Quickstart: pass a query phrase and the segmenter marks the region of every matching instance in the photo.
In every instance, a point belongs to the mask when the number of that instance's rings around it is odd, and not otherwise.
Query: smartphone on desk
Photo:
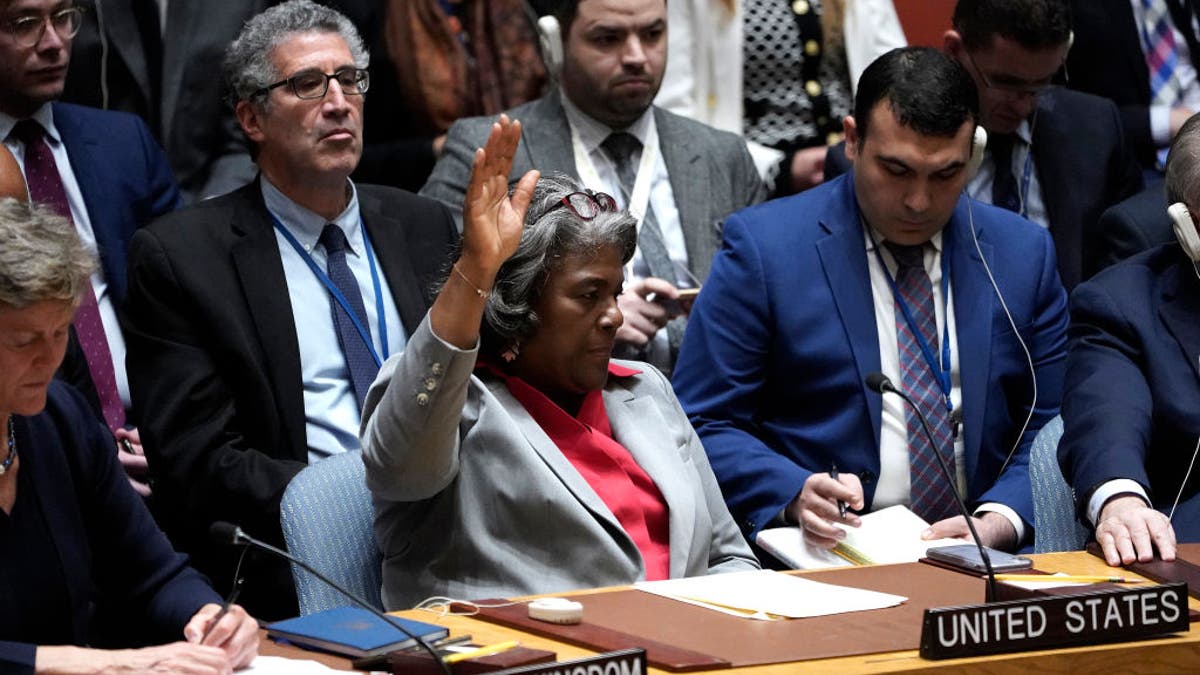
[[[986,567],[980,555],[979,549],[973,544],[964,544],[929,548],[926,552],[926,556],[931,560],[939,562],[971,572],[986,573]],[[998,573],[1032,568],[1032,559],[985,547],[994,572]]]

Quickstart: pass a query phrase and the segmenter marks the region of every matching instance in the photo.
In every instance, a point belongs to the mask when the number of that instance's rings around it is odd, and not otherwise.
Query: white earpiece
[[[988,135],[986,131],[982,126],[977,124],[974,131],[971,152],[968,160],[967,169],[968,177],[973,177],[978,171],[983,161],[986,151],[988,139]]]
[[[554,16],[544,16],[539,18],[536,25],[543,58],[547,69],[552,77],[557,77],[563,62],[563,45],[560,24]]]
[[[1175,235],[1186,255],[1194,262],[1200,262],[1200,233],[1197,232],[1196,225],[1186,204],[1178,202],[1169,206],[1167,210],[1172,222]]]

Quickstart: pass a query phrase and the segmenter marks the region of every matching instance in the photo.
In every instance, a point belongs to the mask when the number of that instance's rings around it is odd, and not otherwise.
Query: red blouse
[[[600,389],[587,393],[576,417],[571,416],[537,389],[518,377],[506,374],[491,365],[480,363],[485,368],[504,379],[509,390],[603,501],[641,552],[645,566],[647,580],[661,580],[670,578],[669,510],[658,488],[627,450],[614,439]],[[609,363],[609,376],[629,377],[642,372]]]

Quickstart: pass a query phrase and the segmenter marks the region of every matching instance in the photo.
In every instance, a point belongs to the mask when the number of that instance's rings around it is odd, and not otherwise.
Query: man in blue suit
[[[1200,473],[1193,468],[1200,443],[1200,268],[1200,236],[1196,223],[1200,202],[1200,116],[1192,116],[1181,128],[1170,148],[1166,169],[1166,203],[1184,203],[1187,211],[1176,226],[1179,242],[1161,245],[1116,264],[1079,287],[1071,299],[1071,348],[1067,363],[1063,405],[1064,433],[1058,448],[1064,475],[1074,488],[1081,516],[1094,525],[1096,538],[1111,565],[1153,560],[1155,548],[1166,561],[1175,558],[1175,541],[1200,542]]]
[[[143,122],[136,116],[55,102],[63,92],[73,39],[81,24],[81,9],[60,0],[1,0],[0,15],[8,29],[0,32],[0,138],[22,166],[34,200],[46,203],[71,219],[85,242],[96,247],[102,265],[92,280],[93,298],[84,300],[73,329],[72,342],[62,375],[81,390],[126,451],[118,453],[136,490],[148,496],[150,487],[135,478],[144,478],[146,466],[138,432],[127,415],[130,402],[125,367],[125,342],[116,316],[126,292],[126,247],[134,231],[160,215],[178,208],[181,199],[164,154]]]
[[[675,390],[704,443],[731,510],[750,538],[766,525],[800,524],[811,541],[830,548],[842,533],[832,523],[858,524],[856,514],[839,515],[839,499],[858,512],[904,503],[934,524],[925,537],[966,536],[966,522],[955,512],[952,494],[931,461],[934,448],[949,462],[985,545],[1014,550],[1027,537],[1033,517],[1027,470],[1028,447],[1039,428],[1057,412],[1065,354],[1066,302],[1049,233],[1016,215],[962,197],[978,114],[978,94],[969,73],[948,57],[930,48],[911,48],[891,51],[867,68],[860,81],[854,116],[845,120],[847,152],[856,163],[853,172],[808,192],[737,212],[725,224],[723,246],[695,306],[675,373]],[[872,393],[863,378],[880,371],[917,400],[932,422],[936,445],[924,439],[918,418],[896,397]]]

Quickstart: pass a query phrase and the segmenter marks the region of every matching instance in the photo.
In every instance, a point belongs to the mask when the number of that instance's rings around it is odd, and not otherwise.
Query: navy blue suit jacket
[[[1071,299],[1071,347],[1067,363],[1063,407],[1064,433],[1058,449],[1065,477],[1074,488],[1082,512],[1095,489],[1108,480],[1122,477],[1139,482],[1147,491],[1155,508],[1168,512],[1179,491],[1200,435],[1200,373],[1197,358],[1200,353],[1200,279],[1177,244],[1166,244],[1114,265],[1077,289]],[[1180,541],[1200,541],[1200,499],[1192,499],[1200,490],[1200,473],[1193,472],[1173,521]]]
[[[81,646],[135,646],[181,640],[183,627],[203,604],[221,601],[203,577],[186,565],[186,558],[173,549],[127,481],[106,431],[90,414],[78,393],[58,383],[51,383],[46,411],[33,417],[15,419],[16,442],[20,451],[20,486],[33,488],[26,494],[18,494],[17,508],[38,508],[56,549],[45,554],[60,562],[68,584],[69,614],[59,606],[11,607],[4,601],[3,584],[37,583],[6,574],[0,577],[0,673],[32,673],[36,645],[25,632],[30,624],[43,625],[46,611],[54,613],[49,619],[62,622],[70,644]]]
[[[81,191],[95,235],[104,275],[118,302],[124,299],[126,288],[126,250],[134,232],[159,216],[179,208],[182,201],[164,153],[143,121],[135,115],[55,102],[52,106],[54,122],[60,133]]]
[[[796,496],[809,475],[836,466],[861,477],[867,505],[871,504],[880,467],[881,398],[864,385],[866,375],[880,370],[880,351],[864,240],[851,173],[804,193],[740,211],[726,220],[723,248],[693,309],[674,378],[675,390],[704,444],[733,516],[751,537]],[[963,403],[968,502],[1002,502],[1032,524],[1032,500],[1027,472],[1028,447],[1039,428],[1057,413],[1066,348],[1066,296],[1059,279],[1051,239],[1046,231],[1006,211],[961,198],[944,231],[957,329]],[[1031,354],[1037,374],[1038,404],[1008,468],[1000,473],[1032,402],[1029,366],[980,260],[968,225],[972,208],[979,244]]]

